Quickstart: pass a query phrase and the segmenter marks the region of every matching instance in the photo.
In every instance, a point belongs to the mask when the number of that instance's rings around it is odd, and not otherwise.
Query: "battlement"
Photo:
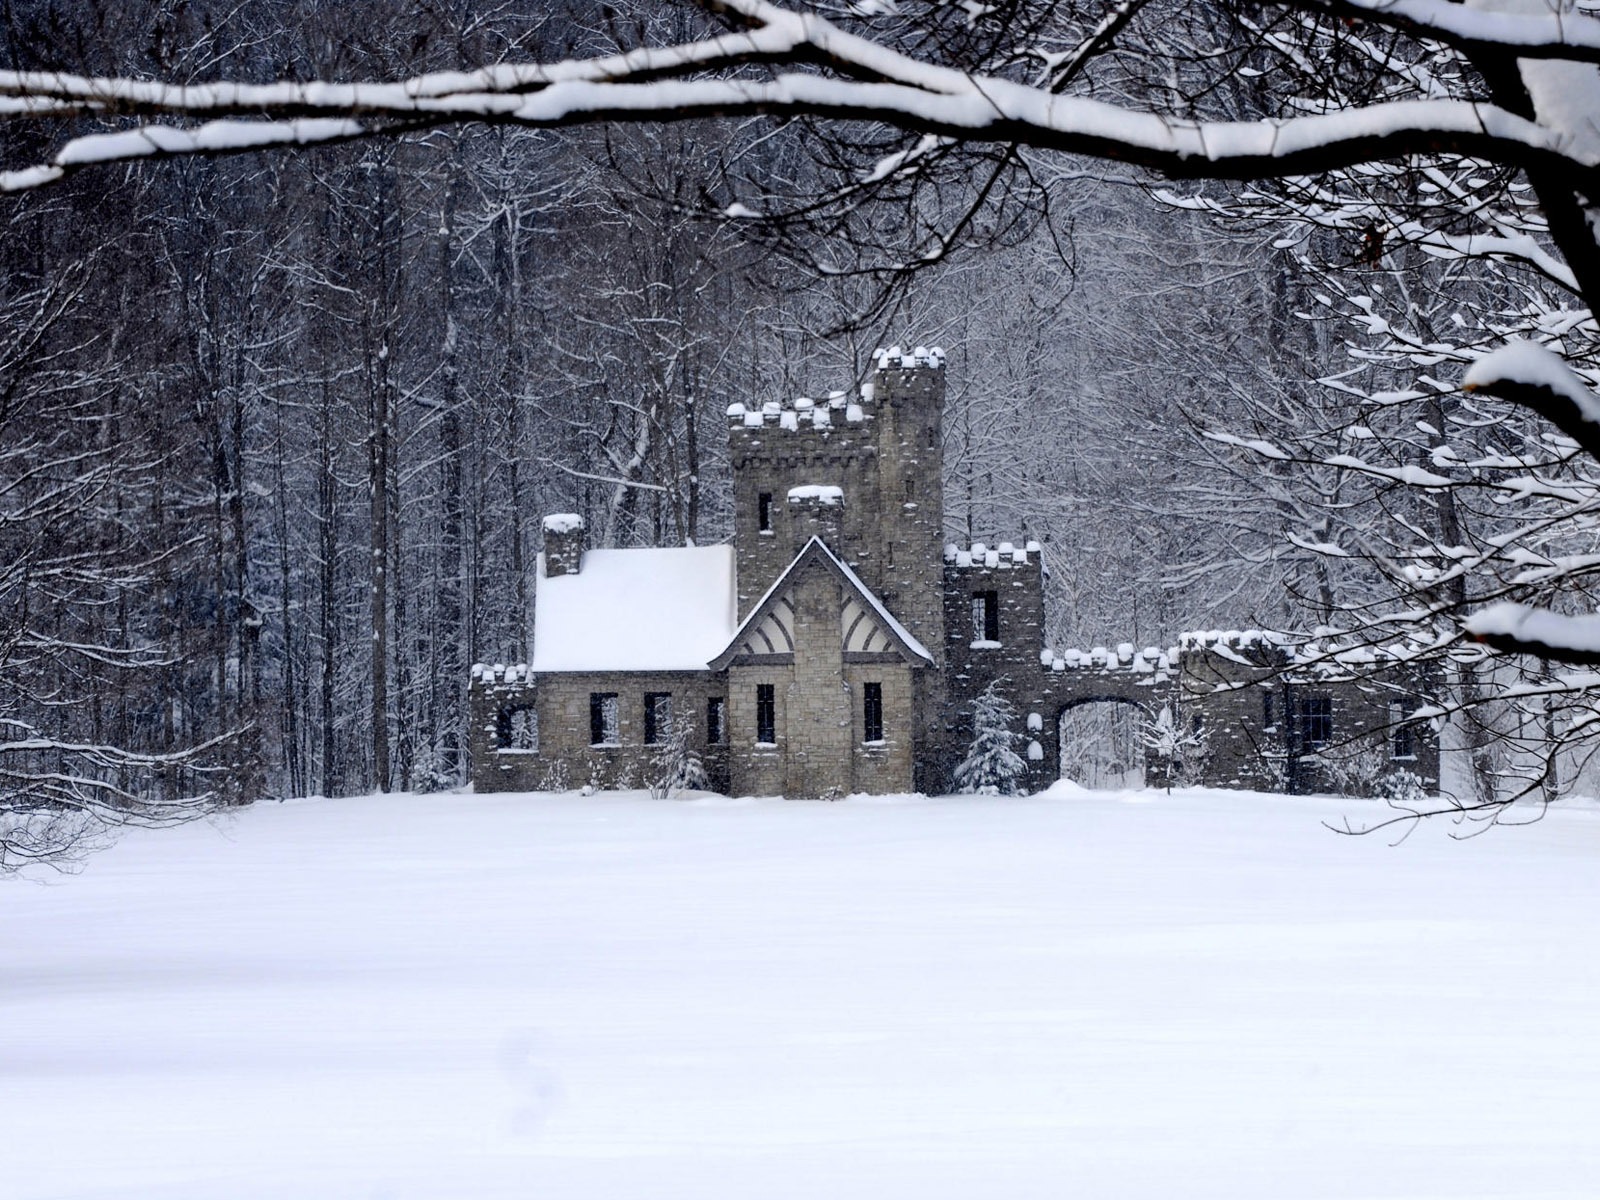
[[[992,548],[983,542],[974,543],[968,548],[963,548],[953,543],[947,543],[944,547],[943,558],[946,565],[959,568],[1004,569],[1030,565],[1041,551],[1038,541],[1027,540],[1020,545],[1012,542],[1003,542]]]
[[[470,676],[474,684],[489,687],[500,685],[517,686],[529,683],[531,679],[531,669],[528,663],[508,664],[497,663],[493,664],[476,663],[471,667]]]
[[[877,371],[899,370],[913,370],[919,368],[942,370],[947,355],[942,347],[929,348],[921,346],[907,352],[897,345],[888,349],[878,348],[872,354]]]
[[[1382,645],[1343,641],[1335,634],[1326,632],[1301,640],[1280,632],[1255,630],[1188,631],[1179,635],[1180,652],[1195,665],[1207,659],[1214,670],[1226,665],[1268,671],[1292,670],[1310,677],[1332,679],[1347,678],[1380,666],[1400,667],[1412,661],[1425,647],[1402,642]]]
[[[753,429],[772,428],[798,434],[802,429],[827,430],[838,424],[861,424],[870,419],[870,397],[864,394],[856,400],[851,400],[845,391],[833,391],[822,401],[803,396],[784,401],[770,401],[754,407],[737,402],[729,405],[726,412],[731,425],[737,428]]]
[[[1176,669],[1180,659],[1179,647],[1162,648],[1151,646],[1138,651],[1132,643],[1123,642],[1111,649],[1100,645],[1087,650],[1073,648],[1060,651],[1047,647],[1040,652],[1040,665],[1052,672],[1093,671],[1109,672],[1124,671],[1146,677],[1150,683],[1165,682]]]

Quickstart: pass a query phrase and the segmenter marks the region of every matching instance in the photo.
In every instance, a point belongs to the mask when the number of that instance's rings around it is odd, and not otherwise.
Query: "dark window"
[[[723,744],[726,740],[726,699],[722,697],[710,697],[707,702],[706,739],[708,745]]]
[[[1301,701],[1302,737],[1304,745],[1309,748],[1317,748],[1329,742],[1333,735],[1332,707],[1331,696],[1304,696]]]
[[[1397,759],[1415,759],[1417,752],[1415,727],[1407,720],[1411,707],[1403,701],[1395,701],[1390,704],[1391,757]]]
[[[867,742],[880,742],[884,739],[883,725],[882,684],[877,682],[868,682],[863,685],[863,740]]]
[[[999,628],[998,595],[994,590],[974,593],[972,603],[973,625],[973,640],[992,642],[999,642]]]
[[[619,713],[618,698],[616,693],[592,693],[590,703],[591,745],[614,745],[620,742]]]
[[[894,544],[891,542],[886,545],[886,566],[894,567]]]
[[[644,698],[644,744],[657,744],[663,742],[670,736],[672,721],[672,698],[670,693],[647,693]]]
[[[1270,730],[1275,726],[1274,713],[1274,701],[1271,691],[1263,693],[1263,727]]]
[[[758,495],[758,527],[761,532],[772,532],[772,493],[763,492]]]
[[[774,684],[757,684],[756,721],[757,727],[756,742],[766,744],[775,744],[775,699]]]
[[[915,481],[914,477],[907,477],[905,480],[905,498],[909,501],[915,499],[916,493]]]
[[[496,718],[496,749],[537,753],[539,749],[537,713],[531,706],[501,709]]]

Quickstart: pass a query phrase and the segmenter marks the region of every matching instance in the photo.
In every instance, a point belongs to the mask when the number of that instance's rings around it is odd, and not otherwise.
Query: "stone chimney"
[[[793,487],[788,491],[789,527],[792,535],[791,556],[798,553],[815,535],[837,554],[843,552],[840,540],[844,504],[843,489],[837,486],[812,484]]]
[[[547,515],[543,521],[545,576],[549,578],[580,573],[586,540],[584,520],[580,515],[567,513]]]

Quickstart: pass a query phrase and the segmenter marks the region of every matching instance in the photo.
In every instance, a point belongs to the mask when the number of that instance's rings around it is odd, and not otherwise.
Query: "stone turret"
[[[945,638],[943,600],[943,558],[942,421],[945,396],[944,350],[919,347],[908,353],[897,347],[876,352],[876,369],[870,387],[876,422],[881,512],[878,531],[880,574],[875,586],[890,610],[934,653],[942,667]]]
[[[585,523],[580,515],[567,513],[547,515],[543,521],[545,576],[549,578],[580,573],[586,545]]]

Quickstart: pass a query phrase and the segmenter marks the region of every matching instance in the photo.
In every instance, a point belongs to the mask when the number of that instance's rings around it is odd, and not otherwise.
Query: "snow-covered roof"
[[[733,546],[654,549],[595,549],[585,553],[579,573],[546,578],[544,555],[538,558],[535,643],[532,667],[535,672],[701,670],[728,645],[736,627],[735,558]]]

